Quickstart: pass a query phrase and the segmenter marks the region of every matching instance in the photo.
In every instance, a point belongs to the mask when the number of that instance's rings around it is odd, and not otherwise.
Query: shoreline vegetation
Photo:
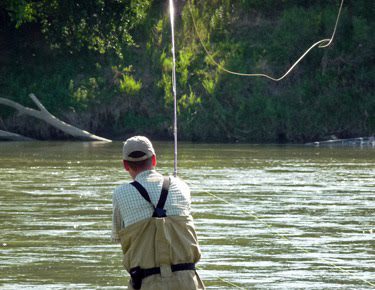
[[[287,143],[301,144],[330,139],[334,135],[338,140],[375,135],[374,56],[374,6],[370,0],[346,0],[333,44],[330,48],[313,50],[284,81],[277,83],[265,79],[234,76],[224,73],[211,63],[199,41],[199,36],[218,63],[234,71],[279,74],[291,65],[307,47],[316,41],[331,35],[340,1],[270,1],[238,1],[230,0],[208,1],[192,1],[192,12],[186,1],[176,0],[176,22],[175,33],[177,60],[178,129],[179,140],[196,142]],[[74,0],[44,2],[7,0],[0,3],[0,97],[9,99],[26,107],[36,107],[28,96],[34,92],[48,111],[64,122],[108,139],[121,140],[131,135],[140,134],[159,140],[170,140],[172,133],[173,104],[171,75],[172,63],[169,19],[167,1],[135,0],[131,6],[125,1],[92,1],[78,4]],[[0,105],[0,130],[14,133],[40,140],[62,140],[71,138],[62,132],[35,118],[20,116],[10,107]],[[191,11],[197,25],[197,32],[194,28]]]

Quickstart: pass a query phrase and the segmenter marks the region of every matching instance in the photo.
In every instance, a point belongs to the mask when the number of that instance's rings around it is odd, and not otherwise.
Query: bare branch
[[[41,111],[43,111],[48,112],[48,111],[42,104],[35,95],[36,94],[30,93],[32,94],[29,94],[30,99],[31,98]]]
[[[67,134],[82,140],[100,141],[111,142],[111,140],[92,134],[91,133],[73,126],[62,121],[50,113],[48,111],[41,103],[34,94],[29,94],[30,97],[38,107],[40,111],[27,107],[25,107],[14,101],[4,98],[0,98],[0,103],[11,107],[16,109],[19,113],[28,115],[42,120],[54,127],[66,133]]]

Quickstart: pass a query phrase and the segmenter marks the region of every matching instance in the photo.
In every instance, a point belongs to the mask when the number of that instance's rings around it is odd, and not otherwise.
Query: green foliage
[[[366,0],[346,1],[334,42],[329,48],[313,50],[286,79],[278,83],[263,79],[230,75],[217,68],[201,46],[198,35],[217,62],[233,71],[249,73],[266,73],[279,77],[314,42],[331,36],[338,10],[338,1],[304,0],[255,0],[249,1],[215,0],[211,1],[193,1],[192,10],[198,32],[194,27],[187,2],[177,2],[176,32],[177,84],[179,138],[184,140],[205,141],[279,142],[303,142],[326,138],[332,135],[339,137],[351,137],[375,134],[375,99],[373,95],[375,72],[373,64],[374,34],[373,4]],[[0,4],[0,11],[6,11],[6,25],[0,29],[0,39],[9,39],[8,49],[0,49],[0,84],[3,96],[9,96],[25,105],[32,105],[27,95],[33,91],[52,113],[63,114],[74,113],[82,115],[81,122],[103,132],[119,136],[138,133],[152,135],[162,138],[170,137],[173,113],[171,36],[168,16],[164,1],[139,0],[125,1],[94,0],[90,1],[16,1],[8,0]]]
[[[189,50],[181,50],[179,53],[179,58],[177,61],[177,66],[176,70],[179,74],[179,78],[178,80],[181,86],[183,87],[187,85],[188,84],[189,70],[189,66],[191,65],[191,61],[193,57],[193,52]]]
[[[19,28],[23,23],[32,22],[36,20],[36,11],[34,5],[34,3],[28,3],[28,1],[22,0],[14,1],[16,0],[5,0],[5,8],[6,8],[11,19],[15,24],[15,28]]]
[[[151,0],[131,0],[133,1],[121,0],[116,1],[108,0],[79,1],[71,0],[66,0],[62,1],[58,0],[45,1],[7,0],[0,7],[6,9],[9,13],[16,27],[18,27],[31,21],[35,21],[39,23],[41,27],[41,31],[48,41],[50,47],[59,50],[68,50],[72,53],[88,48],[89,49],[103,54],[107,52],[115,52],[118,56],[122,57],[122,51],[123,47],[130,44],[134,44],[130,31],[143,21],[151,4]]]
[[[368,34],[368,29],[374,28],[373,21],[363,17],[357,8],[364,3],[351,5],[353,13],[350,17],[345,10],[333,45],[325,50],[317,50],[308,55],[292,74],[281,83],[273,83],[266,80],[236,77],[220,72],[218,78],[212,66],[208,69],[198,65],[205,62],[212,64],[198,46],[190,43],[190,38],[180,46],[195,48],[195,56],[201,60],[194,71],[204,71],[200,80],[203,91],[190,79],[188,83],[202,95],[202,106],[210,112],[209,119],[202,124],[198,118],[196,124],[203,131],[212,133],[208,136],[201,136],[202,139],[278,142],[302,142],[324,138],[335,133],[339,137],[347,137],[373,134],[369,121],[375,113],[375,107],[369,100],[371,95],[369,77],[375,70],[369,66],[374,37]],[[198,27],[198,32],[215,59],[228,69],[241,72],[259,72],[268,73],[275,76],[280,75],[313,43],[320,39],[329,37],[332,33],[338,7],[327,2],[299,1],[252,1],[232,2],[230,19],[225,18],[229,10],[224,1],[214,1],[216,3],[196,2],[193,11]],[[216,128],[221,128],[221,133],[215,132]]]
[[[142,82],[141,81],[137,81],[130,75],[123,75],[123,77],[120,81],[119,86],[120,92],[124,92],[129,95],[134,95],[140,92],[142,86]]]
[[[202,84],[204,88],[209,95],[213,95],[215,90],[215,84],[213,80],[209,79],[204,79],[202,82]]]
[[[158,87],[164,90],[164,101],[166,106],[171,106],[173,103],[172,84],[172,79],[170,75],[171,74],[162,73],[162,78],[158,83]]]
[[[86,108],[90,101],[91,100],[98,98],[98,94],[100,93],[100,87],[99,83],[104,82],[98,77],[83,77],[85,78],[79,79],[75,82],[76,81],[70,79],[68,89],[69,87],[69,93],[73,101],[78,104],[82,108]]]

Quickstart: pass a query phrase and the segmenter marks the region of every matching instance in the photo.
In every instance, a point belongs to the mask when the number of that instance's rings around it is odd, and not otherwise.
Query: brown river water
[[[203,255],[198,265],[200,275],[210,289],[375,289],[375,148],[346,147],[342,148],[231,144],[198,144],[180,143],[179,148],[179,175],[190,185],[192,192],[192,207]],[[126,289],[128,275],[122,268],[120,246],[110,242],[111,219],[111,195],[115,186],[130,180],[121,167],[121,141],[108,144],[83,142],[1,142],[0,150],[0,289]],[[173,173],[173,143],[155,143],[158,159],[158,170],[164,174]]]

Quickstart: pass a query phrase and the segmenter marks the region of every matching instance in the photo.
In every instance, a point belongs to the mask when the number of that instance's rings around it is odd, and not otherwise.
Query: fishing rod
[[[174,172],[173,174],[175,178],[177,175],[177,100],[176,77],[176,65],[175,52],[174,29],[174,9],[173,0],[169,0],[169,7],[171,27],[172,48],[171,52],[172,52],[173,63],[172,76],[173,94],[174,100],[174,120],[173,125],[174,145]],[[246,289],[244,288],[231,282],[227,281],[224,279],[215,275],[215,277],[228,285],[230,285],[238,289]]]
[[[176,64],[175,51],[174,30],[174,14],[175,16],[174,9],[173,0],[169,0],[170,16],[171,27],[172,49],[173,66],[172,73],[172,85],[173,89],[174,107],[174,120],[173,124],[174,146],[174,172],[173,174],[175,178],[177,175],[177,99],[176,78]]]

